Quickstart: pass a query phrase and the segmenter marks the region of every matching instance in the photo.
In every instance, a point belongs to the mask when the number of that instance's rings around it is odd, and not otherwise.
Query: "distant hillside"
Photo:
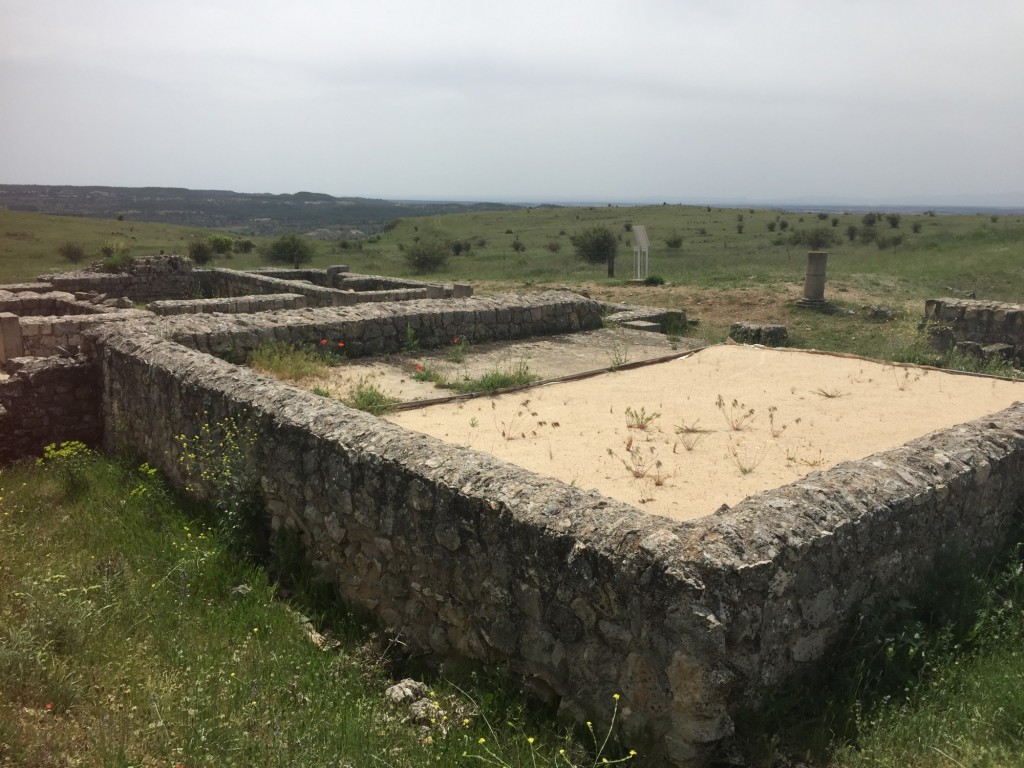
[[[228,230],[241,234],[258,235],[275,235],[285,231],[295,230],[320,239],[331,240],[368,235],[381,231],[394,219],[476,211],[509,210],[520,206],[492,203],[403,202],[363,198],[338,198],[324,194],[305,192],[293,194],[258,194],[227,191],[148,187],[139,188],[86,186],[0,185],[0,209],[102,218],[155,222]]]

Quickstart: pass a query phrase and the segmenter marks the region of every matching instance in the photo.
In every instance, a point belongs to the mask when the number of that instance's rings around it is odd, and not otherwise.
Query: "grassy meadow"
[[[0,767],[85,764],[115,766],[273,765],[390,766],[448,765],[547,766],[589,765],[628,755],[627,748],[596,755],[586,731],[577,742],[548,720],[550,713],[479,676],[423,672],[308,580],[282,581],[283,564],[242,558],[208,511],[184,502],[136,462],[84,453],[0,469]],[[378,238],[347,246],[318,241],[313,267],[346,262],[357,272],[411,276],[400,250],[424,236],[470,244],[433,278],[471,282],[481,291],[579,285],[600,298],[683,308],[700,323],[692,332],[720,342],[733,319],[786,322],[792,345],[858,353],[872,358],[970,367],[970,361],[938,358],[920,342],[915,328],[926,298],[949,295],[1008,301],[1024,300],[1024,216],[902,215],[895,229],[882,217],[873,242],[849,241],[847,228],[863,229],[862,215],[672,206],[540,208],[403,220]],[[746,722],[747,754],[752,765],[913,766],[1024,766],[1024,559],[1017,550],[983,573],[965,572],[913,605],[901,606],[900,623],[854,632],[814,697],[786,692]],[[80,242],[92,261],[111,238],[124,242],[130,255],[186,251],[189,238],[212,234],[190,228],[0,211],[0,283],[23,281],[45,272],[72,268],[56,251],[63,242]],[[791,234],[821,228],[833,230],[825,310],[798,309],[807,248]],[[410,670],[426,676],[438,705],[439,721],[418,727],[382,703],[383,689]],[[622,235],[616,279],[574,257],[570,235],[600,224]],[[631,286],[631,224],[645,224],[651,239],[650,271],[666,280],[663,286]],[[244,268],[264,265],[257,253],[215,259],[214,265]],[[864,310],[869,305],[887,305],[896,319],[880,322]],[[326,652],[310,638],[328,637]]]

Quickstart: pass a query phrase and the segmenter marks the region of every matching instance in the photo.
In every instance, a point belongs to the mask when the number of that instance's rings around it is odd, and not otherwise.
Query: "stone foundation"
[[[987,350],[991,356],[998,356],[1015,361],[1016,366],[1024,366],[1024,305],[962,299],[944,298],[928,300],[925,305],[924,321],[920,329],[928,331],[933,344],[941,351],[946,351],[966,342],[961,351],[981,357],[986,355],[986,347],[999,345],[997,349]]]

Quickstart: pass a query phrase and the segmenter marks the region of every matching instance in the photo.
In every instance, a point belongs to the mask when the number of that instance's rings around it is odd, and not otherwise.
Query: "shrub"
[[[223,255],[231,252],[234,242],[232,238],[224,235],[215,234],[209,236],[206,241],[216,254]]]
[[[919,234],[922,228],[922,224],[919,222],[913,222],[911,226],[912,232],[915,234]]]
[[[769,232],[773,232],[775,231],[777,227],[777,223],[774,221],[769,221],[766,226]]]
[[[233,244],[233,250],[237,253],[247,254],[252,252],[255,247],[255,243],[249,239],[236,239]]]
[[[526,248],[525,244],[520,240],[517,236],[511,244],[512,250],[518,253],[524,251]]]
[[[677,249],[681,247],[683,240],[681,236],[677,234],[673,234],[665,240],[666,246],[673,249]]]
[[[60,245],[57,250],[60,256],[71,263],[78,263],[82,261],[86,258],[86,253],[84,247],[77,243],[67,241]]]
[[[820,221],[824,221],[828,219],[829,217],[828,213],[824,212],[817,212],[817,217]]]
[[[650,275],[644,279],[644,284],[650,286],[660,286],[665,284],[665,280],[662,276],[658,275]]]
[[[835,242],[835,236],[831,229],[827,227],[817,227],[808,230],[794,231],[790,237],[790,243],[794,245],[803,245],[812,250],[822,250],[832,246]]]
[[[631,222],[625,222],[623,226],[625,231],[627,232],[631,232],[633,226]]]
[[[886,215],[886,220],[893,229],[899,228],[900,224],[901,218],[900,214],[896,213],[891,213]]]
[[[291,264],[295,269],[311,261],[315,254],[314,246],[307,240],[294,233],[289,233],[280,236],[271,242],[264,254],[265,259],[273,263]]]
[[[785,219],[781,219],[778,223],[779,229],[781,231],[787,230],[789,226],[789,222]]]
[[[874,213],[867,213],[862,216],[862,223],[865,228],[869,228],[874,227],[877,222],[879,218],[878,214]]]
[[[437,238],[424,238],[404,248],[403,257],[410,268],[419,273],[434,272],[447,266],[452,250],[448,243]]]
[[[831,226],[835,228],[836,227],[838,227],[839,222],[839,218],[837,217],[832,217],[831,222]]]
[[[609,277],[614,277],[614,264],[618,249],[618,243],[614,234],[607,227],[595,227],[571,236],[570,241],[574,248],[577,256],[590,264],[606,263]]]
[[[853,224],[847,226],[846,230],[846,235],[849,241],[853,243],[856,239],[858,234],[858,228]]]
[[[215,253],[213,246],[207,240],[193,239],[189,241],[188,252],[189,258],[198,265],[203,265],[207,264],[213,260]]]
[[[561,250],[561,245],[557,240],[553,240],[548,242],[547,246],[546,246],[549,251],[553,253],[557,253]]]
[[[736,228],[738,234],[743,234],[744,230],[744,224],[742,223],[737,223]]]

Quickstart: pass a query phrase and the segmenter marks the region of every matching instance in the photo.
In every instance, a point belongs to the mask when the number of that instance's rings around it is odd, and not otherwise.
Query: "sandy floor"
[[[683,359],[497,397],[486,397],[392,414],[386,418],[406,427],[493,454],[532,470],[639,506],[653,513],[684,519],[708,514],[724,503],[732,505],[753,493],[793,481],[812,471],[891,448],[935,430],[981,417],[1024,397],[1024,384],[798,351],[728,345],[708,348]]]

